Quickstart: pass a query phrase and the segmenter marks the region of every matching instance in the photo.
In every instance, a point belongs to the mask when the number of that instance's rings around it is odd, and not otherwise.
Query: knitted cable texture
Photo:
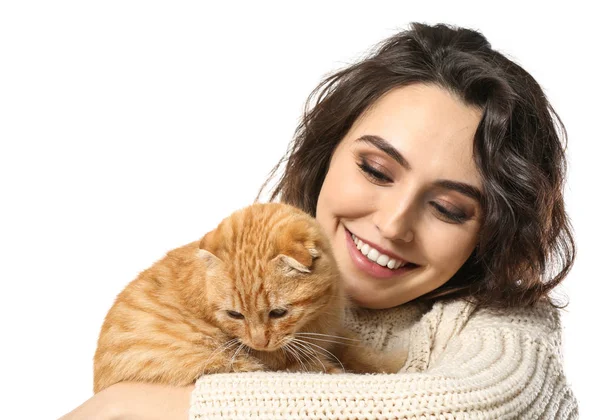
[[[398,374],[375,374],[371,375],[270,372],[207,375],[199,378],[192,394],[189,416],[190,420],[209,419],[522,419],[578,419],[577,403],[563,373],[561,347],[561,329],[558,311],[548,305],[540,305],[536,308],[495,311],[484,309],[475,310],[473,305],[458,300],[429,306],[410,304],[387,310],[370,310],[360,309],[348,312],[347,324],[368,344],[379,349],[408,348],[408,361]]]

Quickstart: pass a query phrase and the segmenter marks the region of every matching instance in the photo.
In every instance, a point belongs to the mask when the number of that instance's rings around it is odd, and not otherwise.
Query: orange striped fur
[[[346,302],[331,249],[327,240],[316,220],[292,206],[276,203],[252,205],[234,213],[200,240],[170,251],[165,257],[143,272],[120,293],[107,315],[101,330],[94,359],[94,393],[120,381],[154,382],[182,386],[192,384],[201,374],[270,370],[341,372],[343,367],[356,372],[395,371],[403,364],[404,355],[388,357],[357,345],[342,325]]]

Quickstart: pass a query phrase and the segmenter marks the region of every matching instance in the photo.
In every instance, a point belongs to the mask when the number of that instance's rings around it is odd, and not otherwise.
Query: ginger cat
[[[120,381],[156,382],[179,386],[190,385],[202,374],[273,370],[339,372],[346,370],[357,373],[378,372],[397,372],[405,360],[405,354],[384,355],[360,345],[343,326],[344,311],[347,305],[330,245],[316,220],[292,206],[276,203],[252,205],[234,213],[201,239],[171,251],[162,259],[143,272],[122,291],[109,311],[102,326],[94,359],[94,393]]]

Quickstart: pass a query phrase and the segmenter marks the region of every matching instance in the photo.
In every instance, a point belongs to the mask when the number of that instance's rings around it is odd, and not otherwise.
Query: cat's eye
[[[269,316],[271,318],[280,318],[284,316],[288,313],[288,310],[286,309],[275,309],[270,311]]]
[[[244,315],[238,312],[230,310],[226,311],[229,317],[236,319],[244,319]]]

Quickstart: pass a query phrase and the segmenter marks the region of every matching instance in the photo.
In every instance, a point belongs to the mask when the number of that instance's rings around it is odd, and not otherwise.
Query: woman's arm
[[[190,396],[194,387],[176,387],[153,384],[125,382],[113,385],[98,393],[71,412],[60,418],[59,420],[187,420],[190,403]]]
[[[297,374],[277,372],[207,375],[198,380],[192,396],[191,418],[258,418],[263,419],[286,418],[321,419],[392,418],[415,419],[445,418],[460,419],[577,419],[577,404],[564,376],[559,351],[553,342],[529,334],[517,328],[487,327],[470,329],[451,339],[442,355],[427,372],[386,375],[351,375]]]

